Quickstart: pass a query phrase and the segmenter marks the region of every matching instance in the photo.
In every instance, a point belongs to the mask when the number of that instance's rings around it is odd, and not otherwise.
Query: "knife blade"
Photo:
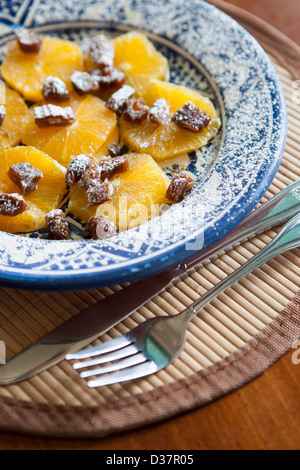
[[[300,209],[300,180],[286,188],[249,215],[240,225],[211,247],[178,266],[144,279],[136,281],[125,288],[81,312],[13,357],[5,364],[0,367],[0,385],[6,385],[20,382],[40,373],[62,361],[67,354],[77,351],[87,346],[103,334],[125,319],[135,311],[161,292],[177,279],[187,274],[189,270],[202,262],[230,248],[244,240],[285,222],[298,213]]]

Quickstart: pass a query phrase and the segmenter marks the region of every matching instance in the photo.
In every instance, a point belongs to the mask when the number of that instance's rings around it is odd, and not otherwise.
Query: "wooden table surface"
[[[138,450],[142,449],[153,450],[251,450],[256,449],[261,450],[300,449],[300,366],[292,364],[292,352],[290,352],[258,379],[239,390],[220,400],[207,406],[152,426],[98,440],[64,440],[44,439],[27,436],[0,433],[0,450],[34,449],[39,450],[54,449],[89,450]],[[225,0],[229,3],[234,4],[251,12],[273,25],[300,45],[300,0],[229,0]]]

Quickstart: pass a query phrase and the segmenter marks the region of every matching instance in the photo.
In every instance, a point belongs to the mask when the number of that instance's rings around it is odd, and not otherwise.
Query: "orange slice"
[[[118,131],[116,115],[106,107],[104,102],[100,99],[91,95],[84,97],[77,97],[73,95],[70,101],[66,102],[65,106],[71,106],[75,112],[77,117],[76,121],[72,125],[65,127],[59,127],[39,128],[35,123],[33,109],[30,113],[29,122],[22,137],[23,144],[33,146],[48,154],[64,166],[68,166],[73,157],[83,153],[92,157],[96,157],[99,155],[107,154],[107,146],[113,141],[118,139]]]
[[[16,41],[10,43],[1,67],[1,74],[5,81],[13,88],[20,92],[26,100],[34,102],[43,100],[42,91],[43,85],[47,76],[51,75],[59,78],[65,82],[69,91],[73,90],[70,77],[75,70],[84,70],[84,63],[81,51],[77,43],[55,38],[45,37],[44,36],[40,52],[36,54],[29,54],[22,51]]]
[[[1,97],[1,104],[5,105],[6,111],[6,115],[3,122],[2,126],[0,128],[0,149],[2,148],[14,146],[20,144],[21,140],[21,136],[23,131],[26,126],[29,115],[28,109],[22,97],[16,92],[6,87],[3,87],[3,97]]]
[[[114,66],[121,69],[125,74],[128,82],[133,88],[141,75],[145,79],[153,78],[162,79],[168,79],[169,73],[168,60],[159,52],[158,52],[153,44],[144,34],[137,32],[128,32],[130,33],[123,34],[112,40],[115,50]],[[87,70],[94,67],[93,63],[87,55],[86,62],[86,66]]]
[[[190,100],[212,117],[208,126],[198,133],[195,133],[185,129],[180,128],[170,120],[164,125],[155,124],[148,120],[140,124],[129,123],[122,118],[120,124],[120,129],[121,141],[132,151],[149,154],[158,161],[162,161],[197,150],[209,142],[217,134],[221,124],[218,113],[210,100],[194,90],[167,82],[151,79],[148,83],[143,97],[148,105],[152,106],[157,99],[161,98],[165,98],[170,105],[172,114]]]
[[[168,77],[169,72],[168,61],[160,52],[159,53],[153,44],[144,34],[132,31],[134,32],[129,32],[116,38],[112,41],[115,47],[115,57],[114,62],[115,66],[123,70],[128,79],[129,77],[141,74],[150,78],[165,79]]]
[[[65,183],[65,176],[66,170],[49,156],[32,147],[23,147],[4,149],[0,152],[0,191],[6,193],[20,193],[18,186],[10,179],[7,173],[10,167],[15,164],[26,162],[39,169],[43,172],[43,177],[39,182],[35,191],[24,197],[30,208],[20,215],[13,217],[4,216],[0,215],[0,230],[12,233],[22,233],[34,231],[46,227],[45,215],[52,210],[59,208],[67,191]]]
[[[86,191],[81,187],[74,185],[70,188],[69,212],[86,224],[89,218],[97,215],[113,221],[118,227],[120,231],[130,229],[142,224],[158,213],[158,206],[167,202],[165,195],[170,183],[170,181],[160,167],[151,156],[144,154],[127,154],[129,162],[129,170],[119,175],[112,180],[115,190],[113,198],[100,206],[94,206],[88,207],[88,201],[86,195]]]

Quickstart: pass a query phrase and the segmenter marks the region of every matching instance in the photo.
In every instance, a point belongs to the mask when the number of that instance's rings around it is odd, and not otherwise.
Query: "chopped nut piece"
[[[15,30],[15,34],[19,45],[22,51],[26,53],[37,53],[40,51],[42,43],[42,36],[35,32],[24,27],[22,27]]]
[[[23,163],[15,164],[11,166],[8,172],[8,175],[13,182],[18,186],[22,193],[26,196],[35,190],[40,179],[43,178],[43,174],[41,170],[34,168],[28,161]]]
[[[34,109],[34,118],[37,126],[41,128],[67,126],[72,124],[76,119],[76,115],[71,107],[65,107],[65,108],[55,105],[50,104],[46,105],[40,106]]]
[[[149,114],[149,118],[153,123],[160,124],[166,124],[169,118],[170,114],[170,106],[168,102],[167,102],[165,98],[161,98],[161,99],[156,100],[152,108],[150,108]]]
[[[113,190],[112,186],[107,182],[109,181],[102,182],[104,183],[98,182],[94,184],[91,184],[87,190],[87,198],[90,206],[103,204],[105,202],[113,195]]]
[[[101,182],[101,172],[98,164],[92,161],[86,168],[85,171],[82,176],[78,182],[79,186],[84,188],[87,190],[92,186],[94,186]]]
[[[184,198],[187,192],[191,190],[194,186],[195,182],[190,176],[184,173],[179,173],[178,175],[174,176],[167,191],[166,196],[169,199],[176,202],[181,202]]]
[[[111,110],[119,115],[121,115],[124,111],[126,107],[127,102],[135,92],[135,89],[130,86],[126,85],[124,85],[121,89],[116,92],[111,96],[106,105]]]
[[[149,112],[149,107],[143,104],[141,100],[133,98],[130,98],[126,103],[125,110],[124,108],[123,115],[125,120],[129,122],[136,123],[141,123],[146,120]]]
[[[100,87],[100,89],[113,88],[120,88],[124,85],[125,81],[125,76],[124,72],[119,69],[118,69],[114,67],[102,70],[98,69],[92,69],[90,72],[91,75],[96,78]]]
[[[0,105],[0,127],[1,127],[5,118],[6,114],[6,107],[4,105]]]
[[[172,121],[177,125],[182,128],[184,128],[197,133],[201,131],[205,127],[208,125],[211,120],[210,116],[206,113],[200,108],[196,106],[193,102],[189,101],[180,109],[176,111],[176,112],[172,118]]]
[[[45,81],[44,83],[42,92],[45,99],[60,102],[68,101],[70,98],[66,85],[60,78],[51,76],[48,76]]]
[[[118,156],[118,157],[100,162],[99,166],[101,174],[101,180],[103,181],[106,179],[110,179],[114,176],[119,173],[122,173],[129,170],[129,163],[127,158],[124,156]]]
[[[77,93],[81,95],[98,92],[97,91],[99,90],[99,86],[98,79],[87,72],[84,72],[76,71],[72,74],[71,79],[71,81],[74,88]]]
[[[91,40],[88,52],[90,58],[93,63],[98,67],[102,69],[109,68],[113,66],[115,50],[113,45],[103,34],[99,34]]]
[[[62,210],[58,209],[50,212],[46,215],[46,228],[49,239],[54,240],[68,240],[71,235],[71,229],[65,215]]]
[[[1,193],[0,196],[0,215],[5,216],[13,217],[23,213],[24,212],[28,209],[28,206],[24,198],[20,195],[16,193],[10,194]]]
[[[123,147],[125,146],[121,147],[121,145],[117,142],[113,142],[112,144],[108,146],[108,152],[110,156],[114,158],[122,155],[125,153],[126,153],[126,149]]]
[[[117,227],[112,221],[108,220],[98,217],[91,217],[88,222],[85,229],[84,233],[84,237],[96,240],[98,239],[102,240],[107,239],[113,237],[117,235]]]
[[[86,171],[89,166],[92,162],[91,158],[90,158],[83,154],[77,156],[72,160],[67,169],[66,176],[66,183],[68,186],[75,183],[78,183]]]

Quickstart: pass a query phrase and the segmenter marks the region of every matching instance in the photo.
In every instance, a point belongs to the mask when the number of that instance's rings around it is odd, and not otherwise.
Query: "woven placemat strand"
[[[187,345],[180,359],[161,372],[142,380],[91,390],[66,361],[44,373],[20,384],[0,388],[0,430],[56,437],[100,437],[155,422],[208,403],[240,387],[262,373],[291,348],[291,343],[300,337],[300,297],[297,293],[299,289],[300,261],[300,250],[296,249],[276,258],[251,274],[213,301],[190,326]],[[74,292],[47,292],[27,291],[5,288],[0,288],[0,338],[7,343],[9,357],[21,350],[75,314],[121,288],[116,287]],[[298,129],[300,110],[293,97],[293,83],[299,76],[300,48],[268,25],[238,8],[218,0],[210,1],[232,15],[255,36],[270,54],[286,94],[289,118],[289,131],[285,154],[281,166],[271,187],[261,202],[261,204],[300,177],[300,139]],[[102,341],[117,336],[152,316],[178,313],[265,246],[278,233],[279,227],[254,238],[210,263],[195,270],[190,276],[151,301],[124,322],[104,336]]]

